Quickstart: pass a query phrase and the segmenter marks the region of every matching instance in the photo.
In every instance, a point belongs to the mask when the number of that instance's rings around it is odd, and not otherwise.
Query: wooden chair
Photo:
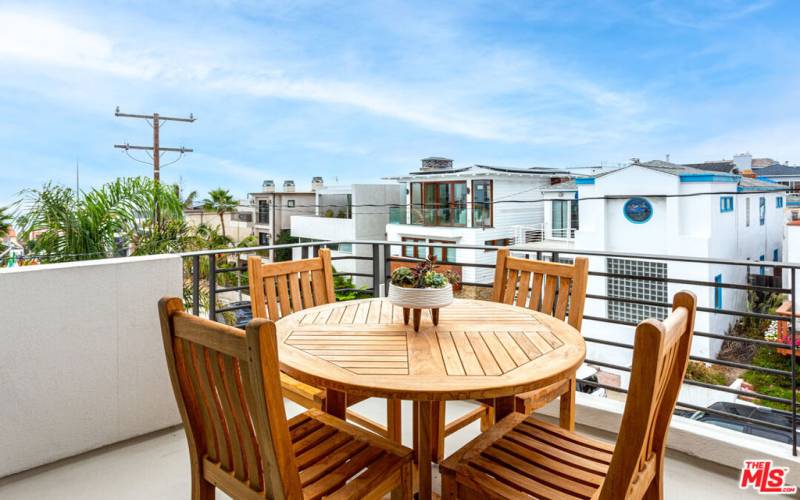
[[[696,308],[696,296],[685,291],[677,293],[673,302],[673,311],[663,323],[652,319],[644,320],[636,329],[630,385],[620,428],[615,446],[583,436],[520,413],[511,414],[442,463],[443,498],[512,498],[525,497],[569,499],[586,498],[605,500],[663,498],[663,465],[668,428],[688,363]]]
[[[316,258],[264,264],[259,256],[248,257],[248,273],[252,312],[253,318],[265,318],[276,321],[284,316],[307,308],[335,302],[336,298],[333,283],[333,269],[330,250],[324,248],[319,250],[319,256]],[[398,443],[401,441],[401,402],[397,400],[387,400],[387,425],[384,426],[351,410],[347,410],[347,419]],[[285,397],[306,408],[322,409],[325,401],[325,390],[301,382],[283,373],[279,374]],[[365,399],[348,396],[347,405],[351,406]]]
[[[164,298],[159,303],[163,339],[171,381],[186,433],[191,463],[192,499],[214,500],[216,487],[235,499],[255,499],[380,498],[392,490],[394,498],[412,498],[412,451],[397,444],[316,410],[309,410],[287,422],[279,376],[275,323],[265,319],[255,319],[247,325],[246,332],[185,313],[180,298]]]
[[[498,249],[493,289],[492,300],[536,310],[566,321],[577,330],[581,329],[588,277],[588,258],[578,256],[572,265],[511,257],[508,248]],[[560,425],[567,430],[574,430],[574,409],[576,380],[573,378],[538,390],[518,395],[515,403],[517,412],[529,414],[560,397]],[[450,423],[445,424],[444,403],[440,403],[434,410],[434,418],[438,420],[436,441],[434,445],[435,455],[440,461],[443,456],[444,438],[475,420],[481,419],[481,430],[485,431],[493,423],[494,417],[493,401],[483,401],[483,405]]]

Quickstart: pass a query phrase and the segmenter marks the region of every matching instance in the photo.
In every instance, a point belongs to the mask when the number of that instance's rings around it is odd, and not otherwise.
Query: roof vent
[[[421,160],[421,170],[437,170],[452,169],[453,165],[453,160],[451,159],[440,157],[429,157]]]
[[[262,184],[262,192],[264,192],[271,193],[275,191],[275,185],[273,180],[264,180]]]
[[[293,180],[285,180],[283,184],[283,188],[284,192],[295,192],[295,184]]]

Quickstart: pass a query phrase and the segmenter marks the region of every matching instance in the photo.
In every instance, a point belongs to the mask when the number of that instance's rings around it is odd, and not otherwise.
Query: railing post
[[[391,272],[391,261],[390,263],[391,255],[391,244],[384,244],[383,254],[384,266],[384,272],[383,270],[384,278],[384,295],[388,294],[388,289],[390,280]]]
[[[792,266],[791,271],[791,340],[792,344],[791,349],[791,386],[792,392],[791,396],[792,408],[791,429],[792,427],[792,446],[793,456],[797,456],[797,435],[796,428],[797,414],[796,385],[796,318],[796,306],[795,302],[796,298],[796,268]]]
[[[216,322],[216,254],[209,254],[209,319]]]
[[[200,272],[200,256],[195,254],[192,258],[192,312],[195,316],[199,316],[200,299],[199,294]]]
[[[380,250],[382,245],[375,243],[372,245],[373,285],[373,297],[380,297],[380,287],[382,280],[380,275],[381,269]]]

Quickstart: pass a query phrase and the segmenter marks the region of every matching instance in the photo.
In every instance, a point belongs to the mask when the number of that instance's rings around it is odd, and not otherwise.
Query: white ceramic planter
[[[412,309],[434,309],[444,307],[452,303],[453,299],[453,290],[450,284],[443,288],[402,288],[389,283],[388,300],[395,306]]]

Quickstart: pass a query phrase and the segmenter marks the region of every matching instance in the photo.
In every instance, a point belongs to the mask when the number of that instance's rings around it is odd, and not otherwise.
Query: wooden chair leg
[[[206,480],[202,475],[202,473],[199,469],[199,467],[192,467],[191,478],[192,483],[191,487],[192,491],[191,496],[192,500],[214,500],[215,498],[216,489],[214,485]]]
[[[445,401],[435,402],[432,405],[432,418],[433,420],[431,442],[433,462],[438,463],[443,460],[444,456],[445,424]]]
[[[560,427],[569,431],[574,431],[574,417],[575,409],[576,387],[576,379],[573,377],[569,382],[569,387],[566,393],[562,394],[560,397],[560,406],[559,423]]]
[[[495,422],[495,414],[494,407],[490,406],[484,406],[486,412],[481,417],[480,422],[480,426],[481,432],[487,432]]]
[[[414,451],[414,462],[417,463],[418,461],[418,454],[419,446],[418,439],[419,425],[418,421],[419,407],[418,409],[419,404],[417,401],[413,401],[412,408],[412,448]]]
[[[402,414],[401,400],[393,399],[387,399],[387,425],[388,439],[402,445],[402,435],[401,412]]]
[[[455,476],[451,471],[440,470],[441,472],[441,500],[457,500],[457,484]]]
[[[391,498],[393,500],[410,500],[413,496],[414,493],[413,482],[412,463],[409,462],[401,468],[400,484],[396,489],[392,491]]]

